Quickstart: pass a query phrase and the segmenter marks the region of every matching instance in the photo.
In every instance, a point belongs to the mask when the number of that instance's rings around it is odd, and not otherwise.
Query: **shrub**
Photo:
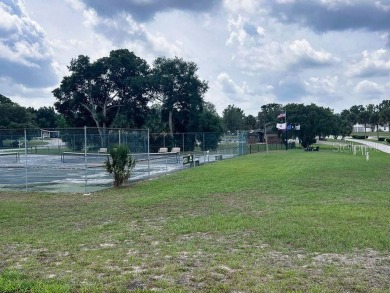
[[[385,138],[384,137],[380,137],[379,136],[378,141],[385,141]]]
[[[135,166],[135,159],[130,155],[128,147],[125,145],[119,145],[114,147],[109,150],[110,158],[105,162],[105,166],[108,173],[114,175],[114,184],[113,182],[114,187],[118,187],[122,185],[127,182],[131,175],[131,171]]]
[[[390,143],[390,138],[386,138],[386,142],[389,143]]]
[[[369,136],[359,135],[352,135],[352,138],[355,139],[367,139],[368,137]]]

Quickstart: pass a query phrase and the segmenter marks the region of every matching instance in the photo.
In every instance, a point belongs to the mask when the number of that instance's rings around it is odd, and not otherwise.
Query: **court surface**
[[[19,157],[12,155],[4,155],[0,156],[0,188],[3,190],[26,190],[34,192],[44,191],[51,192],[61,192],[88,193],[112,187],[113,177],[106,172],[104,166],[104,162],[107,158],[107,155],[96,156],[95,154],[87,156],[86,163],[83,154],[49,155],[26,154],[21,153]],[[183,156],[174,154],[164,155],[156,155],[136,154],[136,166],[132,172],[130,181],[149,179],[184,169],[189,168],[192,164],[183,164]],[[200,165],[217,160],[217,156],[196,156]]]

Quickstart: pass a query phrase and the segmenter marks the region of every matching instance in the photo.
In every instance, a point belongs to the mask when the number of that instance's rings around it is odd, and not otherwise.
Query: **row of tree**
[[[378,105],[371,104],[365,107],[361,105],[353,106],[349,110],[344,110],[340,113],[334,113],[332,109],[318,106],[314,104],[307,105],[301,104],[290,104],[284,105],[273,103],[261,106],[261,110],[258,114],[257,119],[251,115],[245,116],[244,112],[240,108],[229,105],[223,112],[223,123],[226,130],[233,132],[242,129],[263,129],[267,126],[272,131],[277,132],[276,124],[283,121],[278,120],[278,115],[285,112],[287,116],[287,122],[291,127],[291,131],[287,133],[287,138],[294,137],[298,137],[304,146],[309,145],[314,142],[316,136],[320,137],[333,136],[340,136],[344,137],[351,134],[353,130],[353,126],[357,123],[364,125],[365,132],[369,126],[376,130],[379,137],[379,126],[390,125],[390,100],[384,100]],[[293,127],[297,125],[301,126],[299,132]],[[286,138],[286,134],[282,132],[278,132],[282,137]]]
[[[81,55],[71,61],[68,67],[70,74],[62,79],[60,86],[52,91],[56,101],[53,107],[44,107],[37,110],[23,107],[0,95],[0,128],[24,128],[28,127],[53,128],[78,127],[86,126],[97,127],[103,139],[108,128],[147,128],[156,133],[167,133],[172,138],[174,133],[199,132],[212,132],[220,134],[229,131],[262,129],[266,125],[276,126],[278,115],[286,110],[289,123],[301,126],[300,135],[303,141],[310,142],[313,136],[339,135],[344,136],[352,133],[352,125],[358,123],[377,126],[390,123],[390,100],[385,100],[378,105],[354,106],[336,115],[331,108],[320,107],[314,104],[309,105],[297,104],[264,104],[257,116],[245,115],[243,110],[233,105],[229,105],[224,110],[221,118],[217,113],[214,105],[204,100],[204,95],[208,89],[208,83],[197,76],[198,68],[196,64],[179,58],[156,58],[151,67],[146,61],[125,49],[110,51],[110,55],[92,62],[88,56]]]

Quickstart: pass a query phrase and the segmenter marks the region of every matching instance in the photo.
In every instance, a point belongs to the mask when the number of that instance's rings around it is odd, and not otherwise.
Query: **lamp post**
[[[268,123],[264,123],[264,134],[266,146],[266,153],[268,156],[268,143],[267,132],[266,128],[268,127],[266,126],[270,124]]]

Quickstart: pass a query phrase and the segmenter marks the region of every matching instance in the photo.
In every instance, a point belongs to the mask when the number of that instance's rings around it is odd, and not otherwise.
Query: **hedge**
[[[368,137],[369,136],[359,135],[352,135],[352,138],[355,139],[367,139]]]

